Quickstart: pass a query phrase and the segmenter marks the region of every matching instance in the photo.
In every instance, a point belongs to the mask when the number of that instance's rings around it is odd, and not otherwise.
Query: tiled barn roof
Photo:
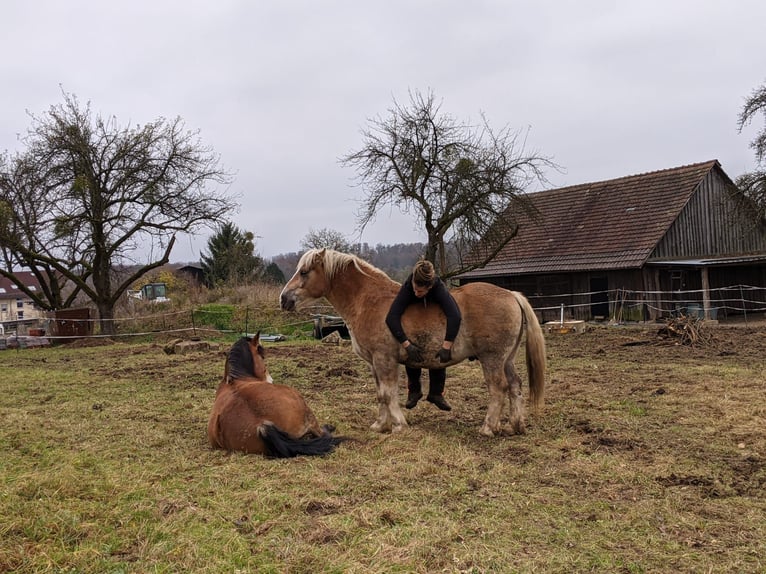
[[[704,179],[714,169],[721,169],[718,160],[598,182],[578,185],[529,194],[542,219],[536,222],[525,216],[518,216],[520,226],[518,234],[487,266],[462,274],[459,278],[470,279],[510,274],[567,272],[606,269],[629,269],[641,267]]]

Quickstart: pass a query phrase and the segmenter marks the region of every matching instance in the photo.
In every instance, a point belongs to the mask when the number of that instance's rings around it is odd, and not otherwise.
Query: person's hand
[[[446,348],[442,347],[436,355],[439,359],[440,363],[445,363],[451,361],[451,349]]]
[[[421,350],[415,345],[410,342],[410,343],[405,349],[408,355],[408,361],[414,363],[423,363],[423,356]]]

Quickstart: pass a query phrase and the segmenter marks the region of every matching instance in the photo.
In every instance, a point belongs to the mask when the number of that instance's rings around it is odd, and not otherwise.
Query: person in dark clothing
[[[392,304],[386,318],[386,323],[390,331],[407,352],[409,360],[416,363],[423,361],[422,351],[408,339],[402,328],[401,319],[407,307],[412,304],[422,302],[424,306],[431,302],[440,305],[445,314],[447,321],[445,339],[437,355],[441,364],[451,361],[451,348],[459,330],[461,319],[460,310],[443,282],[436,274],[433,266],[429,261],[421,260],[414,266],[413,271],[404,282]],[[444,398],[443,394],[446,378],[446,368],[429,369],[429,392],[426,399],[441,410],[450,411],[451,407]],[[413,409],[422,397],[421,382],[422,369],[405,365],[408,381],[408,396],[405,408]]]

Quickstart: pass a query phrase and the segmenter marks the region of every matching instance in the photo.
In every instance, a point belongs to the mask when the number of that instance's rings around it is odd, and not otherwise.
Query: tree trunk
[[[433,264],[436,264],[437,245],[429,236],[428,240],[427,247],[426,245],[425,259]]]
[[[110,336],[116,335],[116,328],[114,320],[114,305],[107,302],[98,301],[97,304],[99,315],[99,320],[100,334]]]

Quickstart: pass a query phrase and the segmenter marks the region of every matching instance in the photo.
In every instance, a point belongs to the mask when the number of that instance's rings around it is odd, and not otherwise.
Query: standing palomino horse
[[[330,453],[344,438],[331,436],[329,427],[321,427],[313,413],[299,392],[290,387],[273,383],[265,364],[263,347],[259,341],[259,334],[252,338],[242,336],[232,347],[227,356],[223,378],[217,390],[208,426],[208,438],[212,447],[233,451],[261,454],[277,458],[290,457],[301,455],[322,455]]]
[[[441,368],[458,363],[469,357],[476,357],[481,363],[490,398],[486,416],[480,432],[489,437],[501,431],[500,419],[506,395],[510,398],[510,431],[525,433],[524,407],[520,380],[513,363],[526,327],[526,357],[531,406],[536,409],[542,408],[544,396],[545,342],[540,325],[530,304],[522,294],[485,283],[476,282],[450,291],[461,311],[462,319],[460,330],[452,348],[452,361],[444,365],[435,357],[442,343],[447,321],[439,306],[411,305],[403,315],[402,324],[410,340],[424,351],[425,362],[408,366],[427,368]],[[399,365],[407,362],[407,354],[386,327],[385,317],[400,286],[379,269],[355,256],[326,249],[311,249],[301,257],[295,273],[282,290],[280,301],[283,310],[291,310],[300,304],[325,297],[347,323],[355,352],[371,365],[376,384],[379,412],[372,429],[381,432],[401,430],[407,423],[398,403],[398,385]]]

